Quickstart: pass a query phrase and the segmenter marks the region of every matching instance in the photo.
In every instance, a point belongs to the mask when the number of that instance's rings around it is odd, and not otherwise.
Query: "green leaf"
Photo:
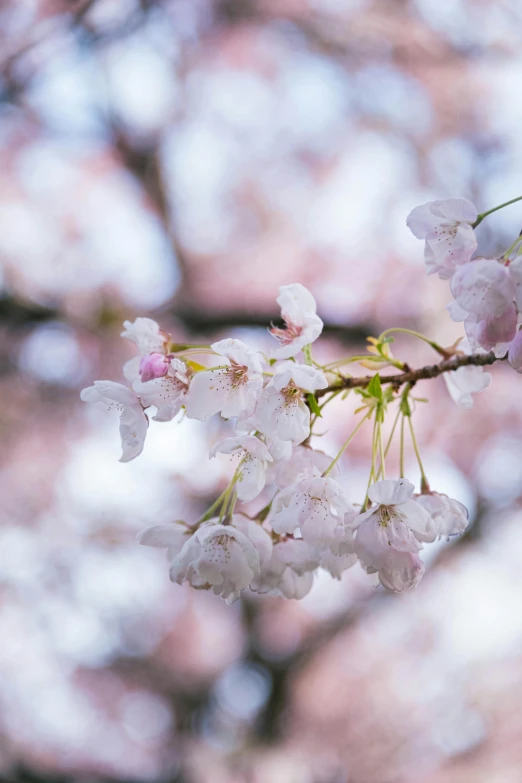
[[[383,395],[380,377],[378,373],[373,376],[373,377],[368,385],[367,390],[370,395],[379,401],[383,401]]]
[[[313,393],[308,393],[307,398],[308,404],[312,413],[316,414],[317,416],[322,417],[321,410],[318,403],[317,399]]]
[[[400,406],[400,410],[403,415],[403,416],[410,417],[411,415],[411,409],[409,403],[408,396],[404,394],[401,398]]]

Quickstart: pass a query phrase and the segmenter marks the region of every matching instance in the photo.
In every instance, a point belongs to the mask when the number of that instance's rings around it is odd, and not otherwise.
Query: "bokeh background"
[[[522,193],[522,5],[517,0],[15,0],[0,2],[0,506],[0,778],[13,781],[174,781],[196,783],[518,783],[522,778],[522,406],[522,379],[503,365],[493,367],[493,384],[468,412],[455,408],[441,379],[418,385],[431,402],[419,405],[414,418],[432,487],[462,500],[471,510],[472,526],[463,539],[430,547],[427,574],[418,589],[399,598],[373,588],[357,566],[338,583],[323,575],[302,602],[248,596],[229,608],[212,595],[170,585],[163,554],[136,546],[135,534],[149,523],[199,515],[226,482],[229,466],[206,455],[222,424],[189,422],[152,426],[141,458],[120,465],[117,417],[79,402],[79,390],[96,378],[121,379],[121,365],[133,352],[119,336],[123,319],[150,314],[178,340],[206,342],[232,335],[266,348],[278,285],[300,281],[313,291],[326,326],[318,357],[361,351],[366,336],[393,325],[419,329],[448,345],[461,333],[445,312],[448,284],[425,277],[421,246],[404,227],[409,209],[431,198],[458,195],[472,199],[481,211]],[[522,208],[516,205],[494,215],[479,227],[480,251],[487,255],[507,248],[522,227]],[[343,461],[343,482],[356,502],[366,478],[369,437],[361,434]],[[351,428],[351,398],[324,417],[322,447],[333,452]],[[427,346],[399,340],[394,349],[414,366],[436,359]]]

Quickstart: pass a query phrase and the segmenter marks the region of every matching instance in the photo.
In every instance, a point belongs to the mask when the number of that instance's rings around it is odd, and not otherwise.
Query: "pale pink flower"
[[[287,598],[299,599],[305,596],[311,589],[313,582],[313,573],[319,564],[319,557],[316,551],[301,539],[295,540],[289,539],[274,545],[270,560],[264,564],[258,577],[254,579],[250,587],[254,591],[262,594],[266,593]]]
[[[461,198],[450,198],[448,199],[431,201],[412,210],[407,219],[407,225],[416,237],[425,240],[425,261],[428,274],[438,273],[440,278],[449,280],[459,265],[469,262],[478,245],[472,225],[477,220],[477,210],[471,202]]]
[[[149,527],[144,530],[139,534],[137,539],[139,544],[151,547],[165,549],[167,550],[167,557],[170,562],[180,552],[184,544],[192,532],[184,523],[178,521],[168,524],[160,524]]]
[[[509,262],[508,270],[515,285],[515,299],[517,308],[519,312],[522,312],[522,256],[519,256]]]
[[[438,538],[449,538],[449,537],[462,534],[467,529],[469,520],[468,512],[464,505],[442,493],[430,492],[415,496],[415,500],[419,504],[429,513],[434,524],[434,530]]]
[[[210,348],[218,355],[220,368],[197,372],[193,377],[185,401],[187,415],[191,418],[203,420],[218,412],[225,418],[240,416],[249,416],[253,411],[263,385],[262,366],[257,356],[241,341],[229,338],[215,343]]]
[[[237,599],[241,591],[247,587],[260,572],[260,558],[255,546],[247,536],[232,525],[219,524],[216,520],[212,520],[198,528],[185,543],[177,556],[173,559],[170,569],[171,580],[179,584],[186,582],[197,588],[210,589],[230,603]]]
[[[470,365],[459,368],[455,371],[444,373],[443,377],[448,391],[454,402],[461,408],[469,408],[473,407],[473,395],[481,392],[489,386],[491,382],[491,373],[484,371],[484,367]]]
[[[422,574],[422,564],[416,557],[404,557],[405,553],[415,556],[422,547],[422,541],[433,541],[436,536],[435,526],[428,512],[412,499],[414,487],[407,479],[378,481],[369,488],[368,497],[375,505],[358,517],[354,545],[354,549],[362,564],[370,574],[378,572],[381,583],[389,589],[400,591],[414,586]]]
[[[477,320],[500,317],[512,304],[515,296],[515,284],[507,268],[496,259],[483,259],[478,259],[460,267],[455,273],[451,282],[451,291],[460,307],[474,315]]]
[[[516,334],[517,320],[517,313],[515,305],[511,304],[505,312],[499,316],[493,317],[487,317],[481,320],[477,320],[473,315],[469,316],[464,323],[467,335],[470,342],[473,347],[479,347],[487,351],[492,350],[498,358],[503,357],[506,353],[512,340]]]
[[[144,412],[140,399],[132,390],[118,383],[110,381],[95,381],[93,385],[82,390],[80,394],[82,401],[93,403],[101,402],[110,409],[115,409],[121,412],[119,429],[122,442],[122,453],[121,462],[127,462],[135,458],[142,452],[148,425],[148,419]]]
[[[249,435],[244,435],[237,437],[229,437],[215,444],[210,451],[210,457],[214,457],[218,453],[233,454],[239,457],[240,461],[239,469],[240,473],[236,484],[237,496],[242,501],[251,501],[261,492],[265,485],[265,476],[268,463],[272,461],[272,457],[267,447],[259,438]]]
[[[298,483],[302,480],[321,476],[326,471],[334,459],[322,451],[314,449],[308,446],[299,445],[293,448],[291,455],[288,459],[278,460],[275,464],[271,473],[277,486],[282,489],[294,484]],[[330,475],[334,479],[338,473],[337,464]]]
[[[145,356],[150,353],[154,352],[166,355],[170,336],[160,329],[159,325],[152,319],[144,317],[137,317],[134,322],[125,321],[123,325],[125,330],[120,335],[129,340],[135,344],[141,356]]]
[[[321,553],[319,563],[320,567],[328,571],[333,578],[340,580],[344,571],[352,567],[357,561],[357,556],[353,551],[345,554],[335,554],[329,549]]]
[[[282,317],[285,323],[285,328],[272,327],[270,333],[280,342],[280,347],[273,351],[274,358],[281,359],[287,359],[294,356],[305,346],[315,341],[321,333],[323,328],[323,321],[316,315],[316,303],[312,294],[302,284],[297,283],[280,287],[277,302],[280,306]]]
[[[260,395],[255,412],[252,418],[253,425],[261,432],[269,437],[298,444],[307,438],[310,432],[310,411],[304,400],[304,393],[312,393],[319,389],[326,388],[328,383],[323,373],[315,368],[290,362],[286,362],[276,370],[273,378]]]
[[[160,422],[170,421],[179,413],[184,403],[189,386],[189,371],[185,363],[178,359],[172,359],[168,365],[166,374],[162,377],[153,378],[145,383],[136,379],[133,384],[133,389],[140,397],[145,407],[154,406],[158,409],[153,419]]]
[[[321,477],[301,481],[296,485],[282,490],[275,498],[270,521],[274,531],[281,534],[292,533],[299,529],[304,541],[321,551],[337,543],[345,536],[344,519],[346,514],[353,511],[353,507],[344,494],[338,483],[334,479]]]

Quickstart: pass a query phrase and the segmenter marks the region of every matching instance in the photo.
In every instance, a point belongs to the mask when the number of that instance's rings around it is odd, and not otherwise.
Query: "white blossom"
[[[440,278],[449,280],[459,265],[469,262],[478,245],[472,225],[477,220],[477,211],[473,204],[465,199],[457,198],[431,201],[412,210],[407,219],[407,225],[416,237],[425,240],[424,256],[428,274],[438,273]]]
[[[434,492],[430,492],[421,494],[415,497],[416,502],[422,506],[429,514],[434,524],[434,530],[438,538],[449,538],[449,537],[462,534],[468,527],[469,516],[466,507],[458,501],[449,497],[445,494]]]
[[[455,371],[448,372],[443,375],[446,386],[449,393],[454,402],[461,408],[471,408],[473,405],[473,395],[481,392],[489,386],[491,381],[491,374],[484,371],[484,367],[470,365],[459,368]]]
[[[319,557],[316,551],[301,539],[297,540],[290,539],[279,542],[274,546],[270,560],[263,565],[260,575],[251,583],[251,589],[262,594],[266,593],[291,599],[299,599],[304,597],[311,589],[313,582],[313,573],[319,564]]]
[[[519,312],[522,312],[522,256],[518,256],[509,263],[508,269],[511,277],[515,285],[515,299],[517,308]]]
[[[279,492],[274,501],[272,514],[270,520],[274,531],[278,533],[293,533],[299,528],[304,541],[321,551],[335,544],[344,536],[344,520],[345,514],[352,512],[353,508],[345,496],[339,484],[332,478],[319,478],[304,480]]]
[[[192,587],[211,589],[217,595],[221,595],[229,604],[237,599],[241,591],[247,587],[260,572],[260,558],[255,546],[245,534],[232,525],[219,524],[217,520],[211,520],[194,532],[171,563],[170,572],[171,580],[179,584],[187,581]]]
[[[493,317],[488,317],[478,320],[471,313],[466,319],[464,323],[467,336],[470,344],[473,349],[493,350],[498,359],[505,356],[511,342],[515,336],[517,327],[517,313],[515,305],[511,304],[505,312],[499,316]]]
[[[271,473],[277,486],[282,489],[294,484],[298,483],[302,480],[321,476],[328,468],[332,464],[333,458],[322,451],[314,449],[308,446],[298,445],[292,449],[290,443],[291,455],[286,459],[279,460],[275,463]],[[333,479],[338,473],[338,467],[336,464],[331,474]]]
[[[134,322],[124,321],[124,330],[120,335],[135,344],[138,349],[139,353],[142,357],[153,352],[163,354],[167,353],[167,349],[170,337],[167,333],[160,329],[159,325],[152,319],[144,317],[137,317]]]
[[[497,260],[481,258],[459,267],[451,280],[451,291],[460,307],[480,320],[484,318],[501,316],[510,306],[513,302],[515,294],[515,284],[507,268]]]
[[[344,571],[345,571],[357,563],[357,555],[353,552],[340,555],[339,554],[335,554],[329,549],[321,553],[319,563],[322,568],[329,572],[333,578],[340,580]]]
[[[257,429],[269,437],[298,444],[307,438],[310,432],[310,411],[303,398],[303,393],[312,393],[319,389],[326,388],[328,383],[323,373],[315,368],[290,362],[284,362],[276,371],[272,379],[261,393],[252,421]]]
[[[137,539],[141,545],[157,548],[166,549],[168,560],[171,561],[181,550],[191,532],[190,528],[182,522],[177,521],[169,524],[159,524],[147,528],[140,533]]]
[[[435,540],[436,536],[435,526],[428,512],[412,499],[414,487],[407,479],[378,481],[369,488],[368,496],[374,505],[369,510],[358,517],[354,545],[354,549],[361,562],[369,573],[378,572],[381,583],[389,589],[400,591],[414,586],[422,575],[422,562],[417,558],[403,555],[416,555],[422,547],[422,542]]]
[[[185,401],[187,415],[191,418],[203,420],[218,412],[225,418],[240,416],[249,416],[253,411],[263,385],[262,366],[257,356],[240,340],[229,338],[212,344],[211,348],[219,358],[219,368],[197,372],[193,377]]]
[[[167,372],[164,376],[155,378],[146,382],[135,380],[133,384],[133,389],[140,397],[145,407],[154,406],[158,409],[153,419],[160,422],[170,421],[178,414],[184,404],[189,386],[189,371],[185,363],[178,359],[172,359],[168,365]]]
[[[280,347],[273,351],[274,358],[281,359],[287,359],[294,356],[305,346],[315,341],[321,333],[323,328],[323,322],[316,313],[316,303],[314,297],[303,285],[297,283],[280,287],[277,302],[280,306],[282,317],[285,323],[285,328],[272,327],[271,334],[280,342]]]
[[[122,453],[121,462],[127,462],[135,458],[142,452],[148,425],[148,421],[139,398],[132,390],[118,383],[110,381],[95,381],[93,385],[82,390],[80,396],[82,401],[92,403],[101,402],[110,409],[116,409],[121,412],[119,429],[122,442]]]
[[[265,485],[265,476],[268,463],[272,461],[272,457],[267,447],[259,438],[247,435],[236,437],[229,437],[215,444],[210,451],[210,457],[214,457],[217,453],[234,454],[240,457],[239,476],[236,484],[237,496],[241,501],[251,501],[261,492]]]

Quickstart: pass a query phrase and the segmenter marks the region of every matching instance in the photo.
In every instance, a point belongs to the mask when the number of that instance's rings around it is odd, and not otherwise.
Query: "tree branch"
[[[447,372],[455,371],[461,367],[470,366],[484,366],[491,365],[499,360],[492,351],[488,353],[456,356],[450,359],[444,360],[437,364],[423,367],[415,370],[408,369],[402,373],[381,377],[381,384],[391,384],[397,389],[407,383],[413,385],[419,380],[435,378]],[[361,377],[346,377],[326,388],[315,392],[318,399],[328,393],[343,389],[366,388],[374,376],[365,376]]]

